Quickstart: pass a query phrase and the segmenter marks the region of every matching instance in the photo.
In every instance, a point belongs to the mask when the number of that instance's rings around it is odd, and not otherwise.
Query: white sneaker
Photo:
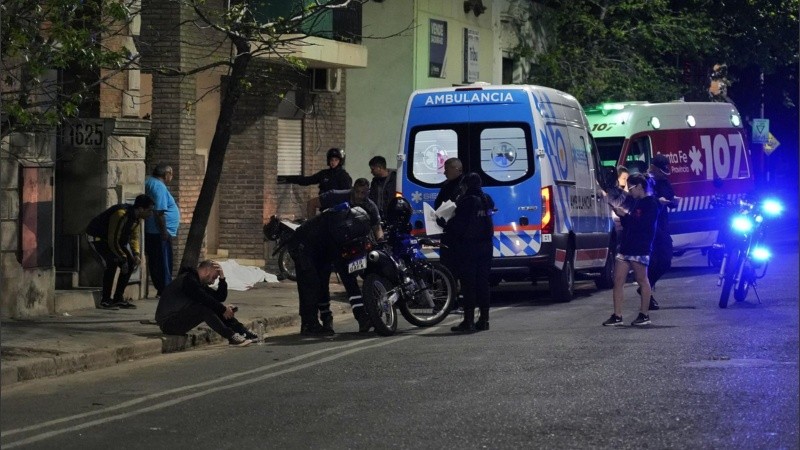
[[[240,347],[249,346],[253,341],[245,338],[244,336],[236,332],[229,340],[229,345]]]

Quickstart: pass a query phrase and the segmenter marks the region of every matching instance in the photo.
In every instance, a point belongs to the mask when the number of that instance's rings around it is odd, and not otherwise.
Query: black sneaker
[[[649,306],[649,310],[659,310],[660,308],[659,304],[658,303],[652,295],[651,294]]]
[[[358,321],[359,327],[358,332],[361,333],[367,333],[372,329],[372,325],[370,320],[368,319],[363,319],[365,320]]]
[[[462,321],[458,326],[451,327],[451,331],[457,333],[473,333],[477,331],[474,323],[467,323],[467,321]]]
[[[301,325],[301,329],[300,334],[306,336],[330,336],[336,333],[331,329],[323,327],[320,323],[312,323],[310,324],[305,324]]]
[[[480,319],[475,323],[475,327],[476,331],[484,331],[489,330],[490,326],[489,325],[489,321],[487,320],[482,320]]]
[[[262,339],[255,333],[249,330],[246,330],[243,334],[245,338],[254,342],[258,342]]]
[[[637,317],[631,324],[633,326],[642,326],[651,324],[651,322],[649,316],[642,313],[639,313]]]
[[[102,300],[99,305],[100,310],[101,309],[116,310],[120,309],[109,299],[105,299],[107,300]]]
[[[242,347],[250,345],[252,341],[246,338],[242,334],[236,333],[229,338],[229,345],[238,347]]]
[[[121,309],[136,309],[137,307],[136,305],[127,300],[122,299],[124,300],[117,300],[112,303],[112,306],[117,307]]]
[[[615,314],[612,314],[609,319],[602,323],[603,326],[624,326],[622,317]]]

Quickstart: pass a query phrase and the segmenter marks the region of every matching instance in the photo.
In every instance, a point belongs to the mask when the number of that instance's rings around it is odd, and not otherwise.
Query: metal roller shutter
[[[292,175],[302,175],[302,120],[278,119],[278,140],[277,163],[277,173],[279,176]]]

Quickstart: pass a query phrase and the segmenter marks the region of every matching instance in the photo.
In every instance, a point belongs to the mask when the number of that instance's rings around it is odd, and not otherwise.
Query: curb
[[[210,328],[198,327],[184,336],[175,336],[163,335],[158,339],[148,339],[120,346],[88,352],[58,354],[51,357],[40,357],[4,363],[0,369],[0,386],[7,386],[21,382],[50,377],[56,377],[80,372],[109,367],[129,361],[146,358],[168,353],[173,353],[204,346],[222,343],[224,339]],[[301,323],[298,314],[289,314],[281,316],[265,318],[246,319],[242,322],[250,329],[254,329],[257,323],[264,323],[267,331],[297,326]],[[339,304],[331,304],[333,315],[350,314],[350,305]]]

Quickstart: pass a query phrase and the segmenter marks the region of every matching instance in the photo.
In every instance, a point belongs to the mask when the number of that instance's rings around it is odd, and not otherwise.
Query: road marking
[[[322,349],[259,368],[188,386],[184,386],[153,394],[102,409],[57,419],[26,427],[0,432],[0,437],[6,437],[25,432],[32,431],[84,418],[130,407],[151,400],[168,395],[213,385],[267,371],[325,353],[343,350],[342,352],[264,375],[186,395],[132,411],[34,435],[28,438],[3,444],[2,448],[7,449],[33,443],[65,433],[76,431],[162,409],[210,394],[251,384],[339,359],[361,351],[404,341],[414,337],[438,331],[442,326],[424,328],[405,336],[382,338],[375,337],[330,348]],[[492,309],[499,312],[514,305]],[[445,327],[458,321],[458,320],[446,322]],[[372,345],[364,345],[376,341],[380,341]]]

